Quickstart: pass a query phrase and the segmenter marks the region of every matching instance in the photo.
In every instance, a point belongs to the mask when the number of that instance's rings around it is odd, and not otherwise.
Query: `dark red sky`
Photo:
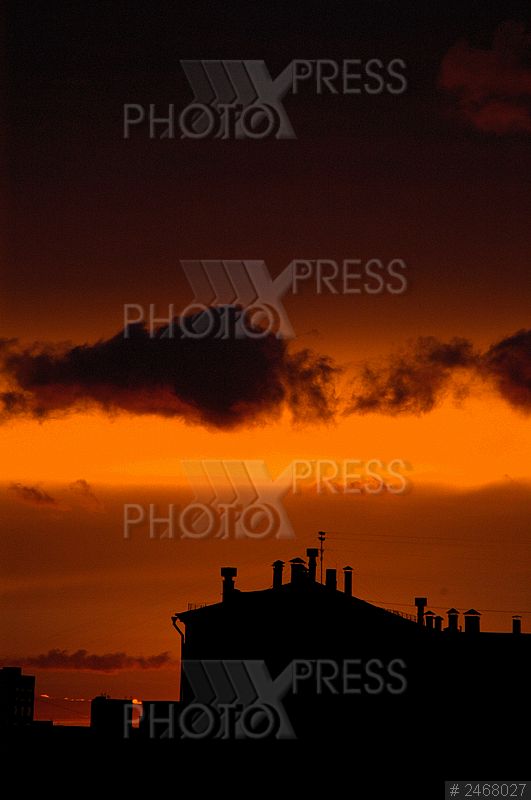
[[[493,325],[505,332],[526,313],[529,284],[526,238],[531,203],[525,174],[529,174],[531,153],[526,132],[481,134],[456,113],[457,100],[437,89],[443,58],[462,39],[472,47],[492,48],[493,34],[503,21],[525,19],[528,3],[360,3],[349,11],[340,4],[232,5],[231,10],[161,3],[159,13],[147,14],[125,3],[57,11],[53,3],[34,6],[30,13],[14,6],[8,32],[8,115],[10,244],[2,312],[6,334],[42,338],[93,338],[119,329],[124,279],[130,296],[140,302],[188,299],[178,264],[179,258],[260,257],[277,273],[293,258],[393,257],[396,253],[410,264],[413,284],[430,305],[432,327],[488,335]],[[184,105],[192,99],[178,60],[196,58],[264,58],[273,76],[295,58],[402,58],[407,62],[408,90],[401,96],[317,96],[309,84],[284,102],[298,133],[297,140],[233,141],[150,140],[139,129],[126,143],[122,137],[122,106],[126,102]],[[350,308],[333,300],[338,324],[330,339],[344,338]],[[419,305],[411,295],[411,302],[389,311],[405,321]],[[312,327],[308,299],[302,308],[292,302],[304,329]],[[374,318],[373,307],[361,310],[361,321]],[[493,296],[488,323],[482,310]]]

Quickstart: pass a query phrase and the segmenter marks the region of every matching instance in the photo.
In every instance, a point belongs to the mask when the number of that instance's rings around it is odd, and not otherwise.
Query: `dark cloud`
[[[15,665],[34,668],[61,670],[83,670],[88,671],[111,672],[122,670],[139,670],[158,669],[171,665],[173,662],[168,651],[147,657],[139,656],[131,656],[121,652],[110,653],[99,655],[90,653],[82,648],[70,654],[67,650],[51,649],[46,654],[6,660],[0,660],[0,666]]]
[[[314,354],[311,350],[306,349],[296,353],[289,357],[285,377],[285,384],[288,404],[293,413],[295,419],[308,420],[329,420],[334,417],[338,401],[334,388],[335,379],[341,371],[334,364],[331,358]]]
[[[355,381],[353,393],[348,402],[346,413],[420,414],[429,412],[451,393],[461,399],[467,392],[470,382],[475,378],[480,377],[495,388],[502,398],[522,412],[531,412],[531,330],[522,330],[492,345],[484,354],[474,350],[472,343],[465,339],[453,339],[448,344],[431,337],[419,339],[409,350],[390,357],[382,364],[376,366],[367,364],[363,367],[360,377]]]
[[[474,47],[465,41],[459,41],[449,50],[442,62],[438,84],[455,98],[459,115],[470,124],[482,131],[504,134],[516,132],[531,132],[531,35],[527,33],[525,25],[515,22],[505,22],[496,30],[490,50]]]
[[[332,416],[334,409],[333,378],[337,370],[329,359],[307,350],[290,354],[286,341],[269,334],[261,337],[225,338],[206,337],[194,339],[180,336],[177,324],[174,337],[167,337],[167,328],[161,328],[151,337],[145,326],[139,323],[128,327],[126,337],[122,331],[113,338],[79,346],[60,346],[36,344],[29,348],[23,348],[12,342],[5,343],[0,353],[5,388],[0,397],[0,418],[9,419],[18,416],[30,416],[41,420],[69,412],[97,408],[109,413],[155,414],[168,417],[180,417],[189,422],[224,428],[266,419],[286,407],[303,420],[326,419]]]
[[[54,509],[58,509],[62,508],[62,504],[41,488],[37,486],[29,486],[18,483],[11,483],[8,488],[20,501],[30,505]]]
[[[514,407],[525,412],[531,412],[531,330],[522,330],[504,339],[490,348],[484,356],[482,362],[482,369],[495,384],[501,396]]]
[[[422,414],[431,411],[453,386],[457,392],[458,388],[453,381],[457,368],[469,368],[477,364],[477,357],[474,353],[471,343],[464,339],[455,338],[450,343],[443,343],[432,337],[426,337],[418,340],[411,350],[391,357],[385,364],[378,367],[364,365],[360,378],[356,381],[354,393],[346,413],[362,413],[375,412],[393,415],[404,413]],[[458,390],[462,393],[462,384]]]
[[[378,363],[367,363],[362,368],[346,398],[337,398],[336,383],[341,370],[328,358],[307,350],[289,352],[286,342],[271,336],[241,339],[186,339],[165,337],[163,328],[152,339],[143,325],[129,327],[129,339],[121,334],[92,345],[61,347],[38,345],[24,349],[12,342],[3,350],[3,378],[10,383],[9,393],[21,395],[23,401],[9,405],[4,400],[3,419],[29,415],[39,419],[96,407],[108,413],[155,414],[167,417],[180,417],[188,422],[224,428],[264,421],[288,407],[296,421],[304,422],[333,420],[341,407],[346,414],[378,413],[387,415],[428,413],[449,395],[460,399],[468,394],[472,381],[480,378],[492,385],[502,398],[521,411],[531,411],[531,331],[521,331],[492,345],[485,353],[475,350],[472,342],[458,337],[444,343],[433,337],[422,337],[408,348]],[[86,507],[96,511],[102,506],[87,482],[80,478],[68,487]],[[56,501],[39,488],[16,485],[14,491],[27,502],[52,506]]]

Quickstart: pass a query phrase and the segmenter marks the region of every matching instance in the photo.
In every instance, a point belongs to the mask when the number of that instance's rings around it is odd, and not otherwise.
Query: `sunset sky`
[[[221,6],[164,4],[151,17],[122,2],[56,11],[53,3],[14,9],[6,29],[5,247],[0,280],[0,503],[2,514],[2,664],[20,663],[37,677],[38,717],[86,723],[89,699],[102,690],[116,697],[172,698],[177,693],[179,644],[169,618],[189,603],[219,600],[219,566],[236,565],[242,590],[269,586],[271,561],[305,554],[321,529],[328,532],[326,566],[354,567],[354,593],[385,606],[411,612],[415,595],[426,595],[433,610],[478,608],[484,629],[510,630],[511,614],[522,613],[524,630],[531,630],[531,270],[531,32],[528,3],[376,3],[279,5],[276,13],[243,3]],[[123,338],[124,304],[155,305],[160,318],[191,303],[194,295],[179,262],[188,259],[263,259],[274,278],[294,259],[362,260],[405,261],[407,288],[402,294],[320,294],[309,280],[299,294],[287,293],[282,300],[296,335],[292,340],[168,344]],[[409,86],[402,95],[317,94],[311,82],[282,101],[298,138],[284,140],[150,139],[145,126],[122,138],[123,103],[185,106],[193,97],[179,63],[181,59],[263,59],[274,77],[293,59],[403,59]],[[274,479],[295,460],[403,461],[409,482],[405,494],[319,493],[312,481],[283,501],[296,537],[291,541],[150,539],[145,527],[123,538],[124,504],[186,504],[192,495],[181,461],[199,459],[260,460]]]

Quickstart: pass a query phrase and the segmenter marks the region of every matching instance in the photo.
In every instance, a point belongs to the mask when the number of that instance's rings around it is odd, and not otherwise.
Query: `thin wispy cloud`
[[[90,653],[84,649],[80,649],[73,652],[59,649],[51,649],[47,653],[34,656],[19,657],[0,659],[0,666],[15,665],[38,669],[91,671],[108,673],[126,670],[154,670],[169,666],[174,663],[168,651],[146,657],[129,655],[124,652],[117,652],[101,654]]]
[[[26,485],[14,482],[8,486],[8,490],[15,496],[17,500],[25,504],[41,508],[59,510],[64,510],[64,507],[59,500],[53,497],[41,487],[36,485]]]

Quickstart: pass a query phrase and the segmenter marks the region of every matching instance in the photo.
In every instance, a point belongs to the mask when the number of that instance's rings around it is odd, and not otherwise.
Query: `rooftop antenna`
[[[320,544],[320,579],[321,585],[323,582],[323,568],[324,548],[324,544],[326,533],[322,531],[318,531],[318,537]]]

